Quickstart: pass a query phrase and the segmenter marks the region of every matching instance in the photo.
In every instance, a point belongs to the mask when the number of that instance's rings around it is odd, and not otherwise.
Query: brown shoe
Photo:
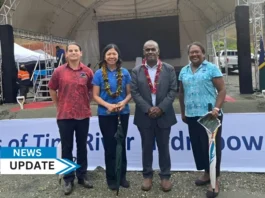
[[[166,179],[162,179],[161,182],[161,187],[164,192],[167,192],[171,190],[172,188],[172,184],[170,180]]]
[[[143,181],[143,185],[142,183],[141,189],[144,191],[149,191],[152,187],[152,179],[148,178],[145,178]]]

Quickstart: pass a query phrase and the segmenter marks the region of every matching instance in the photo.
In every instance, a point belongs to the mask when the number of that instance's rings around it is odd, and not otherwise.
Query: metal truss
[[[12,16],[20,2],[20,0],[5,0],[1,8],[0,9],[0,25],[8,24],[12,25]]]
[[[258,65],[259,67],[258,55],[260,50],[260,46],[259,43],[261,38],[263,38],[263,11],[262,7],[263,7],[264,0],[249,0],[249,5],[251,9],[251,14],[253,33],[254,54],[255,66],[255,86],[256,90],[259,90],[260,86],[259,79],[259,72]]]
[[[207,43],[207,51],[208,59],[211,63],[212,62],[221,69],[220,66],[220,51],[223,50],[224,52],[224,64],[225,72],[224,76],[226,77],[226,82],[227,86],[229,84],[228,79],[228,71],[227,52],[227,39],[226,32],[227,34],[226,28],[223,28],[216,32],[217,34],[217,35],[210,33],[206,35]],[[216,43],[213,43],[217,40],[218,45],[217,50],[215,44]],[[221,43],[223,43],[223,46],[221,46]],[[217,36],[217,38],[214,37]]]
[[[208,28],[206,32],[207,34],[212,33],[216,31],[218,31],[218,29],[225,28],[230,26],[235,23],[235,12],[233,12],[227,15],[216,23]],[[237,0],[237,5],[244,5],[248,6],[249,5],[249,1],[253,1],[251,0]]]
[[[78,29],[78,28],[91,13],[93,11],[100,6],[109,1],[111,0],[94,0],[96,1],[89,6],[90,7],[85,8],[85,9],[79,16],[76,21],[72,26],[67,34],[67,37],[70,38],[72,37],[75,30]]]
[[[179,4],[176,9],[163,10],[146,12],[138,12],[136,11],[132,13],[120,14],[107,15],[99,16],[93,16],[92,19],[96,21],[104,21],[121,20],[125,19],[142,18],[157,17],[166,16],[170,16],[179,15],[180,11],[179,7],[178,9]],[[208,24],[212,23],[210,21],[200,9],[190,0],[185,0],[187,1],[181,1],[179,2],[186,4],[184,5],[188,7],[191,9],[196,13],[197,13],[199,17],[201,17],[202,20]]]
[[[224,15],[225,12],[222,7],[221,7],[216,3],[212,0],[204,0],[207,4],[208,5],[209,5],[214,12],[217,12],[217,10],[221,11]]]
[[[148,12],[142,12],[122,14],[109,15],[97,16],[93,16],[92,19],[98,21],[106,21],[121,20],[125,19],[142,18],[156,17],[165,16],[172,16],[180,14],[178,9],[172,9],[170,10],[164,10]]]
[[[67,11],[66,9],[65,11],[65,6],[69,4],[70,0],[66,0],[61,4],[56,5],[47,0],[43,0],[47,3],[55,7],[56,7],[56,9],[53,13],[53,14],[49,16],[48,14],[48,23],[45,28],[46,33],[49,34],[51,33],[51,30],[55,23],[56,18],[60,15],[63,11],[73,15],[72,13]]]
[[[263,38],[263,17],[264,19],[263,10],[263,4],[265,0],[237,0],[237,5],[240,6],[249,6],[250,10],[250,21],[252,24],[253,43],[254,47],[255,70],[255,86],[256,90],[259,90],[259,82],[258,55],[260,48],[259,43],[261,38]],[[235,23],[235,19],[234,17],[235,13],[233,12],[222,19],[215,24],[209,27],[206,32],[207,32],[207,40],[208,42],[210,36],[216,32],[217,32],[219,36],[219,31],[225,29],[229,26]],[[211,53],[211,47],[208,51],[208,48],[207,51],[209,53]]]
[[[30,40],[45,42],[50,42],[52,38],[52,42],[54,43],[63,44],[67,44],[74,41],[66,39],[65,38],[57,37],[50,35],[43,34],[30,31],[19,29],[14,28],[13,31],[14,37]]]
[[[244,5],[248,6],[250,1],[253,1],[251,0],[237,0],[237,5]],[[255,1],[256,0],[254,0],[254,1]]]
[[[207,34],[212,33],[216,31],[221,28],[225,28],[235,23],[235,16],[234,18],[235,12],[232,13],[228,14],[227,16],[223,18],[213,25],[209,27],[206,31]]]
[[[212,34],[208,34],[206,35],[207,47],[207,51],[208,59],[207,57],[208,61],[215,63],[214,62],[214,58],[216,55],[216,50],[214,46],[214,35]]]

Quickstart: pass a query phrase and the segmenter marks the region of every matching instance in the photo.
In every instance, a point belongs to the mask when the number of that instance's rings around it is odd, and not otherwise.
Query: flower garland
[[[122,77],[123,77],[121,68],[118,68],[117,75],[116,74],[117,84],[117,88],[116,92],[112,93],[110,87],[109,81],[108,78],[106,65],[104,64],[102,67],[102,75],[104,83],[105,89],[105,90],[109,96],[113,97],[111,98],[115,98],[117,97],[121,94],[122,90]]]
[[[152,94],[156,94],[157,90],[157,87],[159,78],[162,68],[162,63],[160,59],[158,59],[158,63],[157,63],[158,65],[155,77],[154,84],[153,86],[148,70],[146,67],[146,59],[143,59],[142,65],[143,65],[145,75],[147,79],[148,84],[150,88]]]

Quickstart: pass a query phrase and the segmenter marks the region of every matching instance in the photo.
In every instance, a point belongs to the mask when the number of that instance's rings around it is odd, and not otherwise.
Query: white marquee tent
[[[15,43],[14,44],[14,50],[15,62],[22,63],[34,62],[41,61],[45,61],[46,57],[45,54],[40,53],[30,50],[19,45]],[[54,59],[51,55],[50,58],[50,59]]]
[[[186,49],[188,44],[194,41],[199,41],[206,45],[206,29],[235,10],[235,0],[21,0],[13,15],[13,26],[17,28],[72,39],[80,43],[83,49],[83,60],[85,64],[89,62],[93,65],[97,63],[100,55],[99,51],[97,21],[108,20],[116,20],[134,18],[140,18],[170,15],[178,13],[180,17],[180,34],[181,58],[166,61],[174,65],[183,65],[187,63]],[[131,62],[127,62],[125,67],[133,67],[135,64]]]
[[[51,55],[46,53],[44,50],[40,49],[36,50],[33,51],[36,52],[45,56],[47,56],[45,57],[49,60],[53,60],[52,59],[56,60],[56,57],[51,56]]]

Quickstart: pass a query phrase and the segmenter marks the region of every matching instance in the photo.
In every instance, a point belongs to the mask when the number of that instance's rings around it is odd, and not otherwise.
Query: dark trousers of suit
[[[195,162],[197,170],[204,170],[209,173],[209,143],[208,136],[206,130],[196,121],[201,117],[187,117],[187,121],[192,148]],[[221,142],[222,126],[219,127],[215,140],[216,142],[216,177],[220,176],[221,153]],[[223,116],[218,117],[222,123]]]
[[[143,177],[146,178],[152,178],[153,176],[153,171],[152,167],[153,161],[153,156],[154,140],[156,140],[157,146],[158,147],[159,161],[160,172],[159,175],[161,179],[169,179],[171,175],[170,173],[171,167],[171,162],[169,148],[169,142],[171,127],[169,128],[159,128],[157,124],[156,120],[153,120],[153,123],[150,128],[143,128],[137,127],[140,132],[142,144],[142,157],[143,173]]]
[[[118,116],[116,115],[110,115],[108,116],[98,116],[99,120],[99,125],[101,132],[103,136],[104,149],[105,153],[106,178],[108,184],[112,183],[116,181],[115,171],[116,159],[116,150],[117,142],[114,136],[117,131],[118,121]],[[122,128],[123,129],[124,137],[125,137],[122,143],[122,160],[121,175],[121,179],[125,179],[126,177],[127,167],[126,146],[126,139],[128,128],[129,114],[121,114],[120,116]]]
[[[82,120],[69,119],[61,120],[57,120],[57,122],[59,129],[61,141],[62,151],[62,157],[63,159],[67,159],[71,161],[73,161],[73,157],[72,153],[73,149],[73,145],[74,131],[75,133],[77,152],[77,164],[81,166],[76,171],[76,175],[78,179],[82,179],[86,176],[87,168],[87,139],[89,127],[89,118],[87,118]],[[72,182],[75,178],[75,172],[70,173],[63,176],[65,182]]]

